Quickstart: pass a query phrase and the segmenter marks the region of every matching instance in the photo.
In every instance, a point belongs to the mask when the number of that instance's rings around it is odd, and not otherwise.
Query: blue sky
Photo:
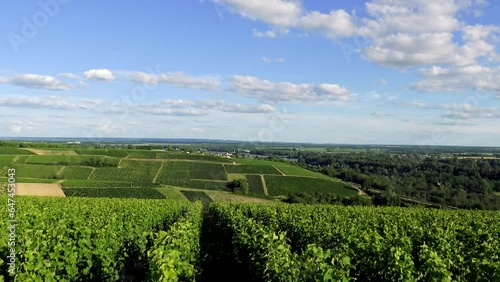
[[[499,52],[500,28],[498,3],[481,0],[396,1],[392,0],[350,1],[208,0],[144,1],[105,1],[42,0],[38,1],[3,1],[0,15],[0,136],[17,137],[76,137],[96,140],[106,137],[202,138],[253,141],[276,141],[330,143],[436,145],[479,145],[500,146],[500,56]]]

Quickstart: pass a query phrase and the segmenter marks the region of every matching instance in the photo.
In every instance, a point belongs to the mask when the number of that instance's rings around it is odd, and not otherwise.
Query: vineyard
[[[80,155],[101,155],[115,157],[122,158],[128,156],[128,152],[123,150],[119,150],[95,149],[79,149],[75,150],[75,152]]]
[[[61,178],[66,179],[88,179],[88,178],[93,171],[93,168],[87,167],[65,167],[62,172],[61,177]]]
[[[164,195],[155,189],[151,188],[118,188],[114,187],[106,188],[101,187],[99,188],[63,188],[64,194],[68,197],[80,197],[103,198],[126,198],[149,199],[165,199]]]
[[[270,195],[285,195],[295,193],[305,192],[311,188],[309,187],[314,187],[315,192],[331,193],[335,190],[335,194],[342,197],[347,196],[355,195],[357,192],[345,184],[338,182],[317,178],[302,177],[266,175],[264,176],[268,189]]]
[[[16,170],[16,174],[23,177],[39,178],[46,179],[55,179],[60,178],[59,172],[62,170],[63,166],[41,165],[32,165],[16,164],[11,166]]]
[[[83,180],[66,180],[60,184],[64,188],[153,188],[160,187],[160,184],[151,183],[137,182],[115,181],[105,181]]]
[[[262,181],[262,177],[259,175],[247,175],[246,178],[248,182],[248,185],[249,193],[255,195],[265,195],[264,189]]]
[[[213,277],[222,270],[216,266],[221,264],[226,269],[234,269],[238,276],[229,278],[234,281],[500,281],[500,216],[497,212],[437,210],[409,208],[389,208],[289,205],[276,205],[272,206],[216,203],[209,207],[214,227],[210,238],[214,238],[212,253],[218,264],[211,264]]]
[[[349,197],[358,193],[355,189],[330,177],[289,164],[262,160],[244,159],[230,159],[212,155],[146,150],[104,149],[66,149],[62,150],[50,149],[33,149],[33,153],[21,148],[0,148],[5,151],[0,157],[0,180],[5,180],[7,167],[16,169],[16,176],[20,182],[33,183],[56,183],[65,188],[159,188],[167,185],[181,188],[193,188],[203,190],[233,191],[230,182],[240,179],[247,179],[248,187],[243,190],[237,190],[236,193],[242,193],[257,197],[271,198],[276,197],[282,199],[289,197],[295,193],[328,193],[340,197]],[[67,196],[95,197],[112,197],[111,190],[107,191],[72,189],[64,189]],[[156,199],[159,194],[127,190],[122,190],[127,197],[142,198],[148,195]],[[10,152],[23,154],[6,154]]]
[[[193,201],[201,201],[207,209],[203,218],[201,203],[193,204],[187,201],[165,200],[164,195],[152,188],[64,188],[66,193],[96,194],[85,197],[56,198],[16,196],[15,201],[16,281],[131,281],[224,281],[500,281],[500,213],[492,211],[443,210],[416,208],[347,207],[327,205],[214,203],[206,193],[199,191],[182,191],[185,197]],[[8,236],[1,236],[0,241],[0,281],[9,276],[7,260],[10,254]],[[121,197],[129,192],[123,191],[142,191],[144,198],[158,197],[164,200],[127,199],[104,199],[99,197]],[[5,220],[0,223],[0,228],[8,231],[9,223]],[[9,218],[9,209],[2,209],[2,218]],[[0,201],[7,203],[7,196],[0,196]]]
[[[25,149],[16,148],[10,147],[0,147],[0,155],[6,154],[9,155],[35,155],[32,152]]]
[[[225,165],[225,168],[228,173],[253,174],[270,174],[281,175],[281,173],[272,166],[268,165]]]
[[[133,277],[138,281],[175,281],[179,280],[190,281],[197,275],[196,269],[199,253],[199,236],[201,220],[201,205],[179,201],[157,200],[64,198],[60,199],[44,198],[16,197],[16,270],[16,281],[120,281],[124,276]],[[8,276],[6,260],[10,253],[5,235],[0,238],[0,280]],[[1,230],[7,230],[7,220],[0,222]],[[3,218],[8,218],[7,209],[2,209]],[[1,197],[1,202],[7,202],[7,197]]]

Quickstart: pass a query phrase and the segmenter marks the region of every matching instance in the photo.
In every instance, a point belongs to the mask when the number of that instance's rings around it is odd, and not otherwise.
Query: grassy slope
[[[167,199],[182,200],[186,201],[188,200],[184,195],[184,194],[180,192],[180,190],[174,187],[165,186],[167,187],[157,188],[156,189],[156,190],[163,194]]]
[[[296,176],[314,177],[319,178],[330,180],[333,180],[330,177],[323,174],[311,171],[297,166],[286,164],[276,164],[275,166],[282,171],[285,175]]]
[[[323,179],[303,177],[281,176],[276,176],[266,175],[265,179],[269,195],[274,196],[286,195],[292,193],[314,192],[329,193],[333,193],[342,197],[356,195],[358,191],[349,187],[345,184],[333,181]]]

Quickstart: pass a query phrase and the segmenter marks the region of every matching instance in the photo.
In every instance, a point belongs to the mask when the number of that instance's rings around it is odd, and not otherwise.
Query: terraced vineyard
[[[66,180],[60,184],[64,188],[151,188],[160,187],[160,184],[151,183],[137,182],[115,181],[106,181],[84,180]]]
[[[303,193],[313,189],[315,192],[328,193],[333,193],[342,197],[356,195],[358,192],[347,185],[339,182],[317,178],[304,177],[286,176],[281,176],[267,175],[264,176],[269,194],[274,196],[287,195],[293,193]]]
[[[64,193],[68,197],[81,197],[104,198],[126,198],[149,199],[165,199],[164,195],[153,188],[111,188],[107,187],[91,188],[63,188]]]
[[[72,167],[69,166],[64,168],[61,175],[61,178],[66,179],[88,179],[93,171],[94,169],[90,167],[80,167],[76,166]]]
[[[0,147],[0,155],[33,155],[35,154],[30,151],[25,149],[10,147]]]
[[[247,175],[246,178],[248,182],[248,185],[249,193],[255,195],[261,195],[261,196],[265,195],[264,188],[262,180],[262,177],[259,175]]]
[[[109,149],[111,150],[105,149],[76,149],[75,152],[80,155],[99,155],[115,157],[121,158],[126,157],[128,156],[128,152],[124,150],[117,150]]]
[[[10,167],[16,169],[17,177],[24,182],[41,183],[59,181],[64,188],[157,188],[164,185],[205,190],[215,190],[230,191],[227,184],[232,180],[240,178],[247,179],[249,187],[243,192],[260,197],[288,196],[293,193],[307,191],[332,193],[342,197],[356,194],[356,191],[326,176],[288,164],[261,160],[239,159],[234,160],[213,155],[191,154],[184,153],[146,150],[100,149],[79,149],[73,150],[37,149],[32,151],[16,148],[0,148],[6,154],[0,155],[0,169]],[[108,196],[111,191],[97,192],[64,189],[69,197],[77,195],[84,196],[98,195]],[[25,155],[8,155],[9,152],[20,153]],[[128,190],[123,190],[125,194],[131,196]],[[44,155],[34,155],[34,151]],[[139,193],[133,197],[143,197]],[[1,170],[4,177],[6,171]]]
[[[29,158],[26,162],[28,164],[32,164],[55,165],[83,165],[93,160],[97,161],[106,162],[111,166],[112,165],[116,166],[120,159],[100,156],[93,156],[63,155],[54,155],[50,156],[42,155],[44,156],[38,155],[34,155]]]
[[[16,174],[21,177],[39,178],[46,179],[56,179],[60,178],[59,172],[62,170],[63,166],[41,165],[31,165],[15,164],[10,166],[16,170]]]
[[[268,165],[225,165],[225,168],[228,173],[250,174],[270,174],[281,175],[281,174],[277,169],[272,166]]]

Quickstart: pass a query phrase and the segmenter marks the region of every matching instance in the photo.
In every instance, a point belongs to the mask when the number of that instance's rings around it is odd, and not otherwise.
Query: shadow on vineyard
[[[200,262],[201,270],[198,280],[203,282],[218,281],[240,281],[244,282],[249,281],[253,281],[249,278],[248,271],[241,264],[237,264],[232,260],[231,249],[226,242],[230,242],[232,237],[227,234],[224,234],[222,226],[218,226],[207,209],[204,213],[204,217],[200,240],[201,251],[200,256]]]

